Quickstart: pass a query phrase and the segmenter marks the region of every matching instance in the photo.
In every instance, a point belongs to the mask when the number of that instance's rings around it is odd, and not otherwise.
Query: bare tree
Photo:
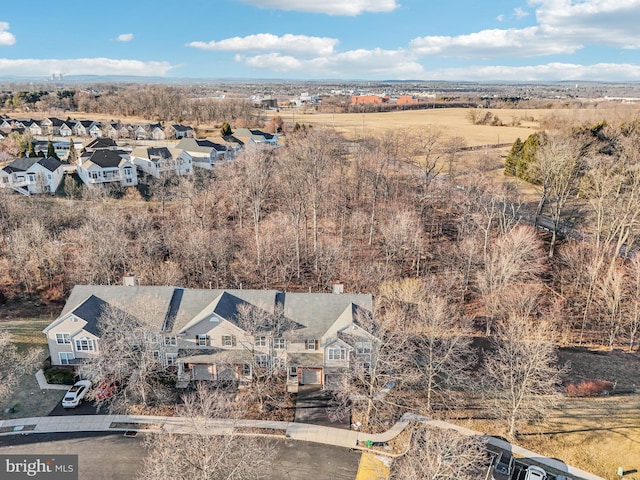
[[[629,300],[626,310],[626,316],[624,321],[624,325],[628,338],[628,351],[632,352],[637,337],[640,330],[640,255],[635,254],[632,258],[628,266],[628,271],[629,281],[627,285],[627,289]]]
[[[249,334],[247,341],[240,341],[241,346],[248,351],[250,360],[252,380],[249,386],[250,397],[257,401],[261,411],[267,402],[277,407],[283,403],[286,387],[286,369],[285,345],[290,339],[290,335],[298,325],[286,317],[282,307],[278,306],[273,313],[255,306],[246,303],[238,306],[236,320],[241,328]]]
[[[483,268],[477,274],[478,285],[487,314],[486,334],[490,335],[493,321],[510,309],[503,301],[504,292],[518,283],[535,282],[544,267],[544,257],[539,240],[536,236],[535,230],[526,226],[517,226],[507,234],[500,237],[494,242],[486,257]]]
[[[391,470],[390,479],[395,480],[473,480],[484,478],[486,471],[486,453],[484,449],[484,442],[475,437],[464,436],[452,430],[444,429],[425,428],[420,426],[414,426],[411,431],[410,447],[406,454],[394,461]]]
[[[427,292],[418,307],[415,316],[406,327],[412,331],[415,344],[415,369],[421,373],[416,386],[424,397],[422,405],[428,412],[437,407],[453,408],[455,392],[468,385],[469,369],[475,362],[475,356],[472,349],[469,325],[460,318],[447,298],[448,294],[432,284],[424,288]]]
[[[625,302],[625,291],[628,281],[624,267],[620,265],[616,265],[612,268],[608,269],[604,276],[600,278],[596,286],[597,298],[603,313],[601,320],[609,349],[612,350],[623,326],[623,306]]]
[[[0,330],[0,401],[7,399],[19,380],[21,375],[35,371],[42,354],[41,349],[29,349],[23,352],[19,352],[16,346],[12,342],[12,337],[10,333],[5,330]]]
[[[362,337],[344,337],[345,342],[353,344],[354,355],[350,358],[347,371],[339,377],[339,384],[329,386],[334,389],[334,407],[331,414],[339,418],[344,417],[351,408],[357,409],[357,416],[364,428],[381,428],[397,417],[399,412],[410,405],[415,399],[407,395],[407,387],[415,384],[420,376],[420,371],[414,367],[415,345],[404,327],[405,313],[399,309],[388,308],[384,313],[374,318],[363,313],[358,314],[357,324],[362,328]],[[376,337],[363,333],[370,332]]]
[[[582,172],[582,167],[584,144],[580,139],[568,134],[558,133],[551,133],[545,135],[538,150],[534,166],[538,178],[542,186],[541,198],[537,210],[537,217],[541,214],[545,202],[549,205],[550,215],[553,222],[552,238],[550,243],[549,256],[553,256],[561,218],[568,200],[578,187],[578,179]]]
[[[104,304],[98,323],[100,338],[97,354],[81,364],[80,373],[95,384],[118,382],[121,386],[109,400],[109,410],[114,411],[123,411],[132,404],[140,403],[145,406],[164,400],[169,396],[169,391],[161,380],[166,369],[164,363],[164,338],[159,338],[143,320],[136,318],[114,305]],[[146,311],[149,319],[158,316],[152,299],[144,302],[145,306],[140,305],[139,312]],[[98,408],[108,399],[96,399]]]
[[[212,479],[231,480],[257,479],[262,477],[269,466],[275,454],[275,447],[271,442],[241,435],[234,427],[233,419],[237,414],[227,392],[209,389],[200,386],[196,391],[185,396],[182,404],[175,413],[186,420],[189,432],[180,434],[165,432],[150,435],[145,443],[148,453],[139,476],[139,480],[208,480]],[[229,419],[228,426],[221,431],[209,421],[216,418]]]
[[[554,341],[555,333],[551,324],[545,320],[534,320],[530,318],[513,315],[498,324],[493,351],[487,354],[484,366],[489,391],[493,398],[495,406],[495,412],[498,417],[505,420],[509,435],[513,437],[517,434],[517,427],[523,421],[543,417],[550,407],[554,405],[562,371],[557,364]]]

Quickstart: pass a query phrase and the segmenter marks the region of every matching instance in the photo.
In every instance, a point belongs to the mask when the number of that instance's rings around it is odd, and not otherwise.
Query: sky
[[[640,81],[640,0],[223,0],[156,1],[111,0],[94,8],[81,1],[23,0],[3,3],[0,9],[0,77],[49,77],[53,75],[127,75],[195,79],[390,80],[510,81]]]

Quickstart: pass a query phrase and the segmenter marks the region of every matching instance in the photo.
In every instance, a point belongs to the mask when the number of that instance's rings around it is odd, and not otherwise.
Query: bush
[[[605,394],[612,390],[614,386],[613,382],[604,380],[588,380],[575,384],[571,384],[566,387],[566,394],[570,397],[584,397],[595,396]]]
[[[46,379],[48,383],[53,384],[69,385],[73,385],[75,380],[76,375],[75,371],[72,367],[54,366],[44,370],[44,374]]]

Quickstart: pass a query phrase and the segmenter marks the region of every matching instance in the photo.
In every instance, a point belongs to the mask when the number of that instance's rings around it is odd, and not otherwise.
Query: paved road
[[[83,480],[127,480],[135,478],[146,454],[143,444],[144,434],[131,438],[124,437],[122,433],[114,434],[93,433],[35,434],[0,437],[0,454],[18,453],[41,454],[79,454],[79,478]],[[357,473],[361,452],[333,446],[283,440],[276,441],[277,452],[271,468],[265,475],[265,480],[353,480]]]

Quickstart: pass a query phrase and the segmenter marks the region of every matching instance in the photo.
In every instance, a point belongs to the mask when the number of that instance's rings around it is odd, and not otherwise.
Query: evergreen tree
[[[224,122],[222,125],[220,130],[221,134],[223,137],[230,136],[233,134],[230,124],[228,122]]]
[[[75,164],[77,161],[77,152],[76,152],[73,140],[70,140],[69,151],[67,158],[67,162],[70,164]]]
[[[531,183],[537,183],[534,173],[530,169],[535,160],[540,143],[541,137],[541,133],[534,133],[527,138],[523,143],[520,138],[515,141],[505,161],[505,168],[504,173],[507,175],[515,176]]]
[[[29,144],[27,157],[28,156],[30,158],[37,157],[37,155],[35,151],[34,143],[32,142],[29,143]]]
[[[47,146],[47,156],[48,158],[52,157],[58,160],[59,160],[59,158],[55,151],[53,144],[51,140],[49,140]]]
[[[515,176],[517,172],[517,165],[522,155],[523,143],[519,137],[518,137],[514,143],[507,157],[506,156],[504,171],[505,175]]]

